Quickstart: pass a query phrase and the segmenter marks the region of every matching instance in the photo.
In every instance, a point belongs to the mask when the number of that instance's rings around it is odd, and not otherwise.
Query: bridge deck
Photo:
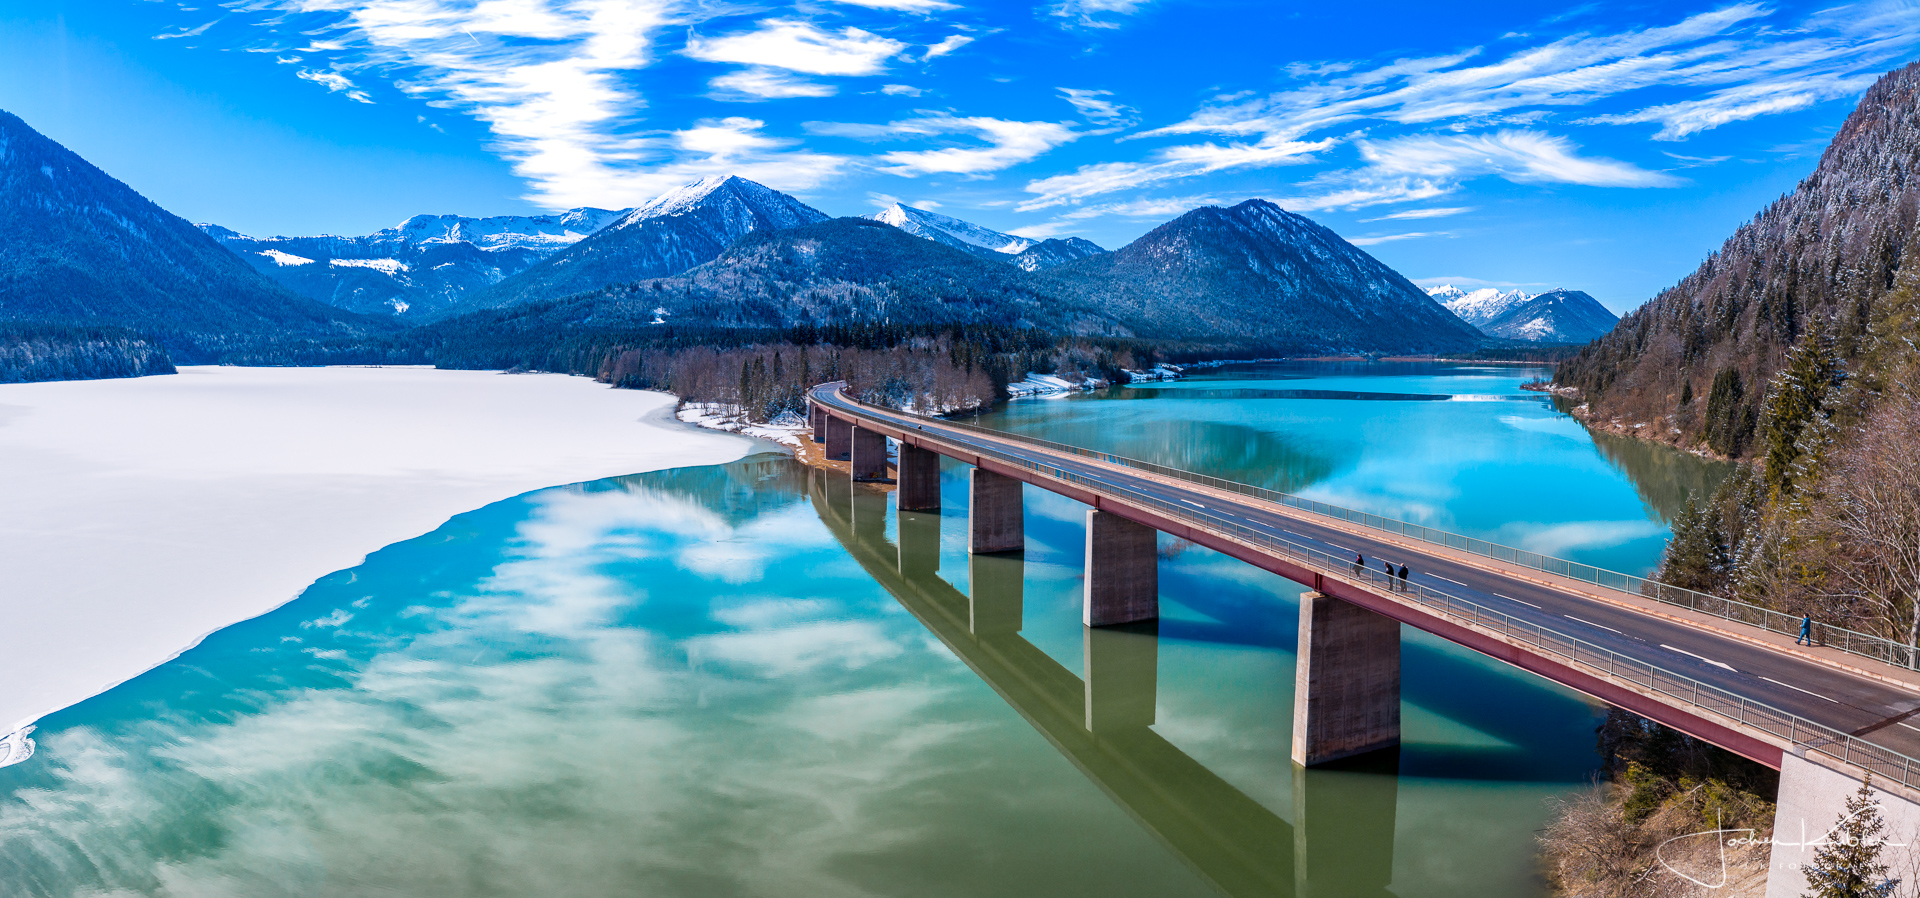
[[[1566,664],[1570,656],[1612,654],[1606,665],[1631,659],[1653,672],[1644,682],[1658,685],[1660,674],[1676,674],[1909,757],[1920,756],[1920,693],[1809,654],[1780,651],[1733,635],[1559,585],[1535,572],[1502,571],[1497,564],[1471,563],[1442,548],[1406,541],[1254,498],[1151,475],[1131,468],[944,424],[939,420],[858,404],[829,386],[812,392],[813,401],[843,420],[854,421],[910,444],[1011,476],[1183,537],[1527,669],[1778,768],[1782,747],[1806,740],[1769,725],[1739,725],[1672,698],[1672,687],[1640,688],[1594,670],[1594,661]],[[1579,641],[1572,652],[1536,651],[1520,640],[1488,631],[1489,614],[1474,609],[1472,621],[1433,613],[1433,602],[1451,597],[1497,613],[1503,633],[1534,629]],[[1355,576],[1343,568],[1307,565],[1256,545],[1267,538],[1344,559],[1363,553],[1372,568]],[[1382,590],[1378,565],[1383,558],[1411,568],[1412,595]],[[1858,743],[1825,749],[1837,755],[1863,749]]]

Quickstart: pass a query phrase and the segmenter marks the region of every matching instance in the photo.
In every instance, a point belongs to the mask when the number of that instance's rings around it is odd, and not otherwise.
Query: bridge
[[[854,481],[892,481],[901,512],[938,510],[942,456],[970,466],[969,552],[980,556],[1023,549],[1022,488],[1033,485],[1088,505],[1083,619],[1090,631],[1158,618],[1157,539],[1161,532],[1231,556],[1309,588],[1302,598],[1291,759],[1303,769],[1392,747],[1399,743],[1399,638],[1402,624],[1420,629],[1782,771],[1777,832],[1816,835],[1837,821],[1844,796],[1870,774],[1897,840],[1920,834],[1920,681],[1911,655],[1848,633],[1844,650],[1798,647],[1767,627],[1659,602],[1657,583],[1629,592],[1573,576],[1575,565],[1460,550],[1465,538],[1409,537],[1406,526],[1380,527],[1344,510],[1321,510],[1281,494],[1094,451],[863,404],[849,397],[840,383],[809,390],[813,435],[830,458],[848,461]],[[1798,895],[1797,869],[1811,851],[1777,845],[1769,894]],[[1383,557],[1411,569],[1404,580],[1380,568]]]

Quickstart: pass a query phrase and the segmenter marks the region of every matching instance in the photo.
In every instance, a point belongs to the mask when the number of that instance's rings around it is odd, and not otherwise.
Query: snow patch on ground
[[[316,260],[277,250],[268,250],[257,252],[282,267],[307,265],[312,263]]]
[[[1055,375],[1028,373],[1022,380],[1008,384],[1007,390],[1014,399],[1033,396],[1055,396],[1094,389],[1098,386],[1106,386],[1105,382],[1092,379],[1079,383],[1075,383]]]
[[[747,454],[753,444],[734,436],[691,430],[670,420],[675,399],[663,393],[612,389],[585,378],[412,368],[253,368],[185,366],[174,376],[0,385],[0,570],[5,572],[0,613],[0,718],[0,750],[9,759],[26,757],[26,725],[171,659],[212,631],[273,610],[326,574],[357,565],[370,551],[429,532],[452,516],[534,489],[659,469],[726,462]]]
[[[330,259],[330,264],[335,267],[359,267],[377,270],[389,275],[393,275],[400,271],[410,270],[410,266],[406,263],[396,259],[337,259]]]
[[[805,418],[794,413],[786,413],[767,423],[753,423],[746,420],[733,405],[717,403],[683,403],[675,414],[679,420],[705,428],[769,440],[797,449],[801,444],[801,435],[811,429]]]

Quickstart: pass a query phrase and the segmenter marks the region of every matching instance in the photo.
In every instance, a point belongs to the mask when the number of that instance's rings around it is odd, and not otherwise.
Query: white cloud
[[[1360,141],[1360,153],[1374,171],[1387,176],[1410,176],[1437,179],[1454,179],[1493,174],[1518,183],[1569,183],[1596,186],[1633,187],[1671,187],[1685,182],[1667,173],[1645,170],[1617,160],[1578,156],[1576,147],[1567,139],[1535,131],[1504,130],[1488,135],[1417,135],[1378,141]]]
[[[902,84],[886,84],[879,90],[882,94],[893,96],[919,97],[925,93],[924,89]]]
[[[363,91],[359,90],[350,79],[336,72],[302,69],[296,73],[298,78],[320,84],[332,92],[342,93],[346,96],[359,102],[371,104],[373,100]]]
[[[768,19],[761,22],[756,30],[713,38],[690,37],[684,54],[700,60],[780,68],[809,74],[833,76],[866,76],[884,71],[886,60],[905,49],[908,44],[850,27],[834,33],[804,21],[787,19]]]
[[[1449,232],[1410,232],[1406,233],[1346,238],[1349,243],[1358,246],[1369,246],[1387,242],[1438,236],[1450,236]]]
[[[936,149],[886,152],[878,157],[885,171],[910,176],[926,173],[979,174],[1000,170],[1031,160],[1080,136],[1066,123],[1014,121],[987,117],[968,117],[940,114],[877,125],[845,123],[808,123],[807,128],[814,133],[870,140],[953,135],[965,135],[984,142],[988,145],[955,146]]]
[[[216,19],[192,28],[184,29],[178,32],[158,34],[152,37],[156,40],[165,40],[200,36],[220,20]]]
[[[1066,0],[1046,10],[1053,16],[1072,20],[1076,24],[1086,27],[1101,28],[1117,28],[1119,23],[1109,16],[1130,16],[1147,4],[1150,0]]]
[[[1361,219],[1362,223],[1395,220],[1418,220],[1444,217],[1474,211],[1474,207],[1436,207],[1428,208],[1403,210],[1372,218]]]
[[[921,62],[951,53],[974,41],[974,38],[956,33],[935,44],[929,45],[921,58]]]
[[[1079,89],[1062,87],[1058,89],[1062,98],[1068,101],[1082,117],[1095,124],[1103,125],[1117,122],[1123,119],[1129,119],[1134,111],[1131,107],[1124,106],[1101,98],[1113,95],[1111,91]]]
[[[829,1],[868,8],[925,14],[938,11],[957,9],[959,5],[941,0],[831,0]]]
[[[1226,146],[1207,144],[1171,147],[1159,152],[1157,162],[1115,162],[1084,166],[1072,172],[1032,181],[1024,189],[1035,196],[1016,207],[1023,212],[1078,201],[1092,197],[1231,168],[1256,167],[1304,163],[1313,160],[1312,154],[1332,147],[1334,140],[1314,141],[1265,140],[1257,144],[1234,144]]]
[[[798,78],[783,72],[762,68],[749,68],[717,77],[709,81],[709,87],[718,94],[764,99],[831,96],[838,92],[835,86]]]

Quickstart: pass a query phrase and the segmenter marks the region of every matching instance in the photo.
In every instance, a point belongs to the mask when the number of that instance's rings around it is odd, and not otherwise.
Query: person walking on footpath
[[[1407,566],[1403,564],[1398,569],[1399,587],[1400,591],[1405,592],[1407,589],[1407,580],[1409,573]]]
[[[1804,644],[1810,646],[1813,644],[1811,636],[1811,622],[1810,615],[1803,615],[1798,636],[1796,640],[1796,645]]]
[[[1391,592],[1395,570],[1392,563],[1382,558],[1383,565],[1387,579],[1387,587]]]
[[[1365,565],[1364,556],[1360,553],[1356,552],[1356,556],[1352,565],[1353,573],[1357,576],[1361,574]]]

